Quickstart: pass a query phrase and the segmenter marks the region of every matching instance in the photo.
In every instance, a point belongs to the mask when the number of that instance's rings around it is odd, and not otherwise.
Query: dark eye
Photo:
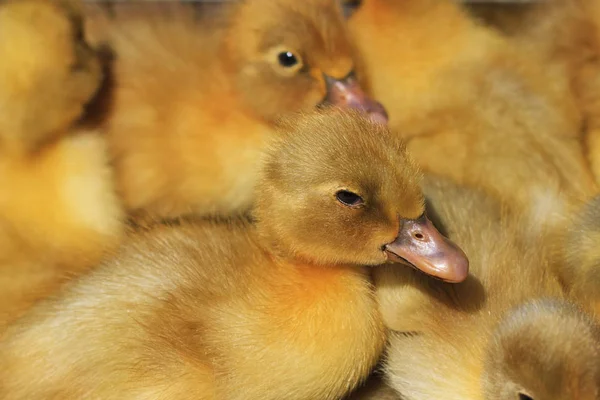
[[[533,400],[533,398],[525,394],[521,393],[519,393],[518,396],[519,400]]]
[[[336,197],[338,201],[347,206],[358,206],[364,204],[364,200],[358,195],[352,192],[345,190],[341,190],[336,193]]]
[[[288,52],[283,52],[279,53],[278,58],[279,63],[284,67],[288,68],[294,66],[298,63],[298,60],[296,56],[291,52],[287,51]]]

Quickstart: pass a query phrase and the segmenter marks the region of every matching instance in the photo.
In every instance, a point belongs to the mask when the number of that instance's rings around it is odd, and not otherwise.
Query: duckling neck
[[[352,282],[364,284],[371,287],[371,278],[368,267],[364,266],[348,264],[334,264],[322,265],[300,259],[292,259],[292,260],[277,256],[272,256],[275,263],[279,264],[280,268],[287,270],[290,275],[297,278],[299,284],[313,285],[324,290],[330,285],[338,290],[343,289],[335,285],[341,283],[348,283]]]

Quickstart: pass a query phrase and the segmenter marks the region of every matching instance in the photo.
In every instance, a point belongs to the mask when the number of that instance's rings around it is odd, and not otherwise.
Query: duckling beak
[[[327,95],[325,103],[341,107],[348,107],[357,109],[366,112],[373,122],[387,124],[388,120],[388,115],[384,107],[379,103],[369,97],[361,88],[353,74],[352,73],[345,78],[341,79],[333,78],[324,74],[327,88]]]
[[[465,280],[468,274],[469,262],[464,252],[454,243],[442,235],[425,215],[415,220],[402,219],[398,236],[393,242],[384,246],[389,261],[399,263],[407,264],[427,274],[447,282],[457,283]]]

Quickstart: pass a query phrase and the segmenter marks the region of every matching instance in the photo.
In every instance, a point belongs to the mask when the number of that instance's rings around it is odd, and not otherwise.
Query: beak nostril
[[[424,235],[421,233],[415,233],[414,236],[415,238],[420,240],[424,239]]]

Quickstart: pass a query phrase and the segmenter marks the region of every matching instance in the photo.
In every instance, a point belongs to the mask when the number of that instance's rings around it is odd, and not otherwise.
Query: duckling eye
[[[360,205],[364,204],[364,200],[358,195],[352,192],[345,190],[341,190],[336,193],[336,197],[339,202],[347,206],[354,207],[360,206]]]
[[[521,400],[533,400],[533,398],[525,394],[521,393],[518,394],[518,399]]]
[[[292,67],[298,64],[298,60],[296,56],[291,52],[290,51],[286,51],[278,54],[278,60],[281,66],[288,68]]]

